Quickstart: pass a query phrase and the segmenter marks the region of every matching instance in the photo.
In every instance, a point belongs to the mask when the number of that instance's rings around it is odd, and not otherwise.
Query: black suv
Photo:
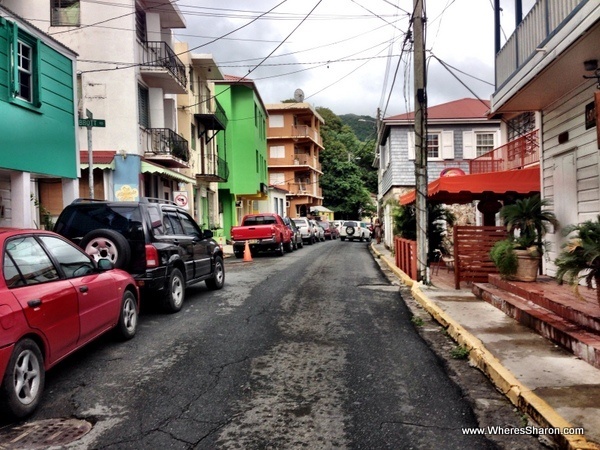
[[[214,239],[211,230],[202,231],[186,210],[164,200],[144,198],[137,202],[117,202],[77,199],[62,211],[53,230],[71,240],[96,260],[109,259],[115,266],[131,273],[137,281],[143,296],[158,294],[169,312],[178,312],[183,304],[186,287],[203,280],[209,289],[215,290],[223,288],[225,277],[222,249]]]

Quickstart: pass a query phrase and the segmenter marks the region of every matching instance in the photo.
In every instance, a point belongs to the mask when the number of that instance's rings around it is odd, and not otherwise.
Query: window
[[[274,186],[281,185],[285,184],[285,178],[284,173],[279,173],[273,172],[275,173],[270,173],[270,179],[269,181],[270,185]]]
[[[476,133],[476,152],[477,156],[480,156],[490,152],[494,149],[494,133]]]
[[[427,158],[440,158],[440,135],[436,133],[427,133]]]
[[[273,115],[269,115],[269,128],[280,128],[284,127],[284,116],[280,114],[271,114]]]
[[[146,21],[146,14],[144,10],[141,9],[140,10],[136,2],[136,33],[137,39],[143,42],[147,42]]]
[[[80,0],[51,0],[51,26],[80,26]]]
[[[92,274],[94,271],[94,266],[89,257],[69,244],[57,238],[43,235],[40,239],[58,263],[67,278],[74,278]]]
[[[139,124],[144,127],[148,128],[150,127],[149,106],[149,93],[148,89],[138,84],[138,96],[139,118]]]
[[[285,147],[283,146],[270,146],[270,158],[285,158]]]
[[[17,82],[18,86],[17,96],[24,101],[31,103],[33,100],[33,48],[19,39],[18,43],[17,60],[18,78]]]
[[[32,237],[11,239],[6,245],[5,265],[8,261],[8,270],[5,269],[5,280],[9,288],[13,287],[43,283],[59,279],[58,273],[48,256],[37,241]]]

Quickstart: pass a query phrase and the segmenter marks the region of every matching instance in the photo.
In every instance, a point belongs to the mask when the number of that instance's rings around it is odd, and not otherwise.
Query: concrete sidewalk
[[[572,435],[564,434],[549,436],[564,449],[600,449],[600,370],[583,361],[544,338],[534,331],[520,324],[490,304],[477,298],[469,289],[439,289],[435,285],[425,286],[412,280],[396,267],[393,256],[383,244],[371,243],[371,250],[377,258],[381,259],[402,282],[411,288],[412,295],[448,332],[456,342],[470,349],[469,358],[516,407],[533,418],[540,428],[555,428],[564,429],[583,428],[584,433]]]

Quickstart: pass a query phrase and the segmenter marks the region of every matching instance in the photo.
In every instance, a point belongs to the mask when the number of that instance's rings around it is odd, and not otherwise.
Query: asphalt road
[[[402,291],[388,281],[369,252],[366,243],[333,241],[313,245],[282,257],[260,255],[250,262],[228,258],[226,262],[226,287],[218,292],[207,291],[204,284],[191,288],[181,313],[170,315],[145,308],[136,338],[122,344],[104,336],[49,372],[42,406],[28,422],[45,419],[76,417],[94,423],[90,433],[65,448],[84,449],[492,449],[498,446],[484,436],[463,435],[462,428],[479,426],[471,403],[449,374],[447,364],[432,351],[411,320],[413,314],[402,299]]]

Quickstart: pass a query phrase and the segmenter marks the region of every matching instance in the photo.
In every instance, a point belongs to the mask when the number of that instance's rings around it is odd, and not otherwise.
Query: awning
[[[540,170],[539,166],[529,168],[515,170],[456,176],[442,177],[428,184],[427,201],[431,203],[440,204],[469,203],[475,200],[503,200],[509,197],[520,198],[540,194]],[[406,205],[415,202],[415,189],[399,197],[400,205]]]
[[[170,169],[153,164],[147,161],[141,161],[141,172],[146,173],[159,174],[167,178],[172,179],[179,182],[192,184],[194,185],[196,184],[196,180],[187,176]]]

